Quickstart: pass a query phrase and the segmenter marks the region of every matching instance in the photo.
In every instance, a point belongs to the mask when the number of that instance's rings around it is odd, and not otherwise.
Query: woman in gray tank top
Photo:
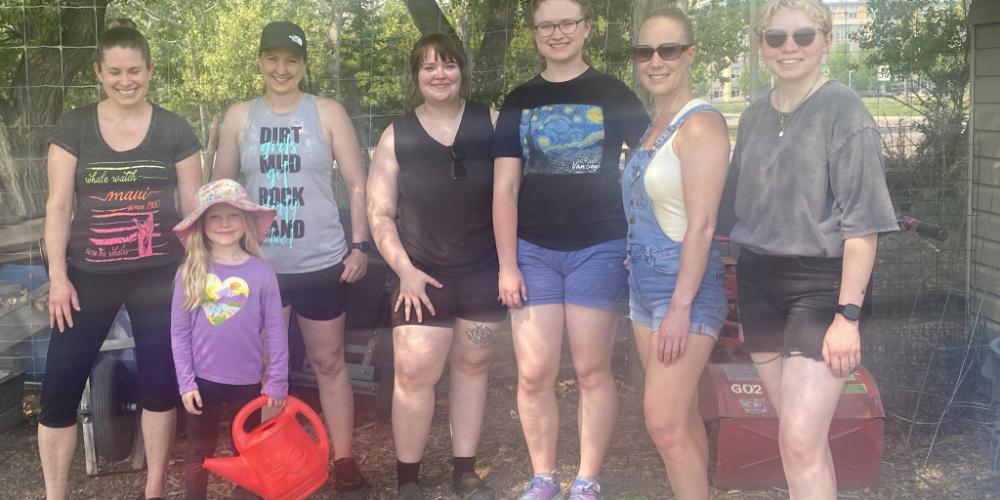
[[[365,172],[354,129],[346,111],[337,101],[304,93],[299,87],[306,73],[307,47],[304,31],[293,23],[280,21],[268,24],[262,31],[258,61],[265,86],[264,96],[231,106],[225,114],[212,179],[233,178],[242,172],[248,191],[257,203],[275,208],[279,213],[262,246],[265,254],[278,275],[285,316],[295,313],[304,340],[307,357],[317,376],[321,404],[333,446],[335,485],[339,498],[367,498],[368,486],[352,456],[353,394],[343,352],[347,285],[360,279],[366,272],[369,233],[365,208]],[[352,241],[348,246],[332,187],[334,159],[350,194]]]

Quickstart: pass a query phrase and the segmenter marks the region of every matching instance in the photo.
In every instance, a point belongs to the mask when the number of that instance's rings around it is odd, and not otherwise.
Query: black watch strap
[[[856,321],[860,320],[862,309],[860,306],[853,304],[838,304],[836,308],[835,313],[840,314],[845,318],[849,320]]]
[[[372,249],[371,244],[367,241],[363,241],[361,242],[354,242],[349,244],[348,246],[350,250],[356,249],[361,251],[361,252],[366,254],[371,253]]]

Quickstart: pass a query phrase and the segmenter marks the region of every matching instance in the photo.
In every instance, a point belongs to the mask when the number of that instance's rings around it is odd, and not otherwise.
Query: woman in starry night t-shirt
[[[574,367],[580,384],[580,469],[570,492],[573,498],[600,498],[597,476],[610,442],[617,411],[617,394],[610,366],[614,334],[628,298],[626,266],[626,224],[619,183],[619,164],[623,141],[635,146],[650,120],[638,99],[623,83],[588,66],[583,48],[592,26],[593,7],[587,0],[535,0],[527,7],[528,23],[546,67],[541,73],[509,93],[501,109],[495,136],[494,226],[500,267],[499,292],[502,302],[511,308],[513,337],[519,372],[518,407],[535,474],[523,498],[549,498],[559,493],[559,481],[555,476],[558,417],[554,384],[558,372],[563,328],[568,332]]]

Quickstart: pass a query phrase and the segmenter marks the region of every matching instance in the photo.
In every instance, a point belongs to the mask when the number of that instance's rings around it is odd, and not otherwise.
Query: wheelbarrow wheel
[[[135,411],[131,406],[127,367],[121,360],[111,357],[105,357],[99,361],[93,370],[90,382],[90,402],[95,444],[98,455],[109,461],[119,461],[125,459],[132,451],[136,427]]]
[[[380,375],[379,382],[375,398],[375,410],[376,418],[381,422],[386,423],[391,420],[391,413],[394,382],[394,365],[391,358],[381,364],[379,369]]]

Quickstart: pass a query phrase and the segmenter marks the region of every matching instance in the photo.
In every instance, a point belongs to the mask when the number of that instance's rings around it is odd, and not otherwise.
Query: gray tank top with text
[[[253,99],[240,147],[241,170],[246,180],[246,189],[254,202],[277,209],[277,216],[262,246],[265,256],[277,273],[305,273],[327,268],[340,263],[347,251],[344,232],[333,190],[333,157],[327,140],[323,137],[315,96],[305,93],[295,108],[289,113],[273,113],[262,98]]]

